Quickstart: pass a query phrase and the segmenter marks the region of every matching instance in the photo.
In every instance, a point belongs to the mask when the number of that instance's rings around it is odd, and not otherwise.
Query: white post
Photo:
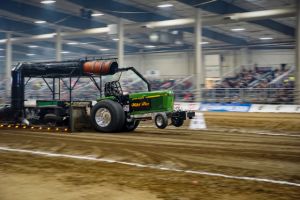
[[[122,19],[120,17],[118,25],[118,52],[117,54],[119,66],[123,67],[124,63],[124,24]]]
[[[57,28],[56,35],[56,61],[61,61],[62,59],[61,53],[62,49],[62,40],[60,28]]]
[[[297,16],[296,33],[296,57],[295,55],[296,61],[295,60],[296,71],[295,90],[294,95],[295,93],[295,104],[300,104],[300,3],[298,0],[297,5]]]
[[[10,91],[11,83],[10,78],[11,80],[11,76],[12,58],[12,49],[11,34],[9,33],[6,34],[7,39],[6,44],[6,60],[5,77],[5,87],[6,97],[7,99],[10,95]]]
[[[247,67],[248,63],[249,65],[248,61],[249,61],[248,57],[249,55],[248,48],[242,48],[241,51],[241,65],[245,67],[246,69]]]
[[[202,43],[201,45],[202,39],[202,28],[201,11],[198,9],[197,8],[195,15],[196,13],[195,25],[194,29],[195,41],[195,74],[196,82],[195,80],[196,85],[196,89],[197,95],[196,99],[197,101],[201,101],[202,99],[202,88],[204,88],[205,82],[205,72],[204,68],[202,64]]]

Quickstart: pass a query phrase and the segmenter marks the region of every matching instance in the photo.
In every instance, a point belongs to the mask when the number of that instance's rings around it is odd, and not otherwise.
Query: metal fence
[[[230,102],[247,103],[280,104],[293,104],[298,97],[295,89],[285,88],[262,88],[258,89],[252,88],[237,88],[239,89],[231,88],[224,89],[204,89],[202,92],[202,101],[209,102]]]

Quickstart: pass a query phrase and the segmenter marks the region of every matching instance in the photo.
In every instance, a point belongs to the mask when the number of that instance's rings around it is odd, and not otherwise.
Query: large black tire
[[[110,133],[120,131],[124,125],[125,121],[125,114],[121,105],[118,103],[111,100],[104,100],[99,102],[92,108],[91,115],[91,121],[93,126],[97,131]]]
[[[127,132],[131,132],[135,130],[138,126],[140,122],[139,120],[134,120],[131,122],[125,122],[124,126],[123,127],[122,131]]]
[[[155,124],[157,127],[158,128],[163,129],[167,127],[168,125],[168,119],[165,113],[160,113],[156,115],[154,121],[155,119]]]
[[[180,127],[184,124],[184,120],[180,118],[174,118],[176,119],[172,118],[171,121],[173,126],[174,125],[176,127]]]

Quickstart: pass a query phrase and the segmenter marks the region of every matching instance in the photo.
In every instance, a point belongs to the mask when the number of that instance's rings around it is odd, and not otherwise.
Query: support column
[[[56,61],[61,61],[62,59],[61,53],[62,49],[62,40],[60,28],[59,27],[56,31]]]
[[[241,66],[245,66],[243,67],[247,68],[248,63],[249,65],[248,61],[249,61],[248,57],[249,55],[248,48],[242,48],[241,51]]]
[[[195,74],[196,82],[195,80],[196,86],[197,95],[196,99],[197,101],[201,101],[202,99],[202,88],[204,88],[205,84],[205,72],[204,68],[202,64],[202,43],[201,45],[202,39],[202,24],[201,13],[200,9],[197,9],[195,14],[196,14],[194,31],[195,39],[195,66],[194,72],[195,70]]]
[[[117,54],[119,66],[123,67],[124,63],[124,24],[122,19],[120,17],[118,25],[118,52]]]
[[[62,49],[62,41],[61,32],[60,28],[57,28],[56,33],[56,61],[61,61],[62,59],[62,53],[61,55]],[[60,79],[57,79],[53,78],[53,100],[58,99],[60,99]],[[58,93],[58,97],[57,95]]]
[[[11,85],[11,81],[8,81],[11,79],[11,75],[12,57],[12,48],[11,35],[12,34],[8,33],[6,35],[7,40],[6,45],[6,60],[5,77],[5,91],[6,97],[7,99],[10,95]]]
[[[295,104],[300,104],[300,3],[298,0],[297,5],[297,16],[296,33],[296,53],[295,57],[296,59],[295,64],[296,68],[295,87]]]

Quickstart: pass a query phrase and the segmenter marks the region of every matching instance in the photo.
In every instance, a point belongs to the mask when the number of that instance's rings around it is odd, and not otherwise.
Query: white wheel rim
[[[111,115],[108,109],[104,108],[100,108],[100,110],[99,108],[95,115],[95,120],[97,124],[101,127],[106,127],[110,124],[111,120]]]

